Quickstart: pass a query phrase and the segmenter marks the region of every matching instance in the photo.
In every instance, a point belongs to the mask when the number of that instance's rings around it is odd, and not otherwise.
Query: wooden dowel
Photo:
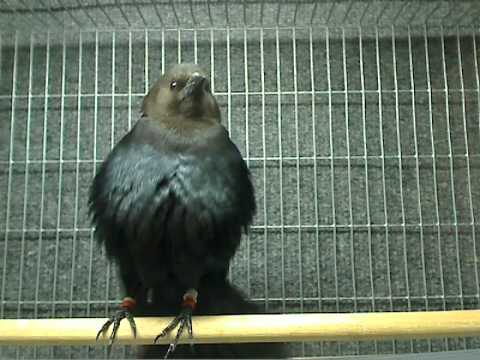
[[[198,316],[193,318],[194,343],[238,342],[321,341],[373,340],[392,339],[480,336],[480,310],[466,310],[464,311],[392,313],[314,314],[208,316]],[[0,344],[53,345],[95,344],[96,333],[106,320],[102,318],[72,318],[70,319],[24,319],[0,320]],[[133,339],[127,320],[122,321],[118,334],[118,342],[126,344],[150,344],[172,318],[137,318],[138,337]],[[162,343],[169,343],[173,337],[167,337]],[[189,342],[184,335],[182,342]],[[106,337],[99,342],[106,343]]]

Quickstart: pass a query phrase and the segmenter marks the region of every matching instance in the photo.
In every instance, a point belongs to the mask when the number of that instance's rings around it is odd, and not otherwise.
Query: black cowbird
[[[186,329],[192,337],[192,314],[225,314],[257,312],[228,282],[227,275],[229,264],[239,244],[242,233],[248,228],[255,211],[255,199],[249,171],[240,153],[221,124],[219,107],[211,92],[208,79],[202,69],[192,64],[180,64],[173,67],[156,82],[143,101],[143,115],[114,148],[103,163],[95,177],[90,191],[89,204],[97,239],[104,244],[108,257],[117,262],[126,294],[120,309],[100,330],[96,338],[113,324],[109,346],[110,350],[121,320],[127,318],[135,335],[134,316],[157,315],[177,315],[158,337],[164,336],[178,327],[176,339],[166,350],[166,357],[175,349],[179,338]],[[217,350],[226,347],[227,356],[235,353],[246,358],[249,349],[260,348],[259,357],[268,347],[245,345],[218,345]],[[189,354],[216,357],[220,354],[208,354],[208,349],[216,349],[211,345],[195,345]],[[271,343],[269,356],[277,356],[279,347]]]

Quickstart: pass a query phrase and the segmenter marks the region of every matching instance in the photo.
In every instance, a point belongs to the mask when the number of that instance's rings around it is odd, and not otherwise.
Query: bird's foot
[[[170,345],[163,359],[167,359],[171,352],[175,350],[180,338],[184,332],[186,327],[187,327],[189,338],[193,340],[192,313],[196,306],[198,293],[195,289],[191,289],[184,294],[182,305],[182,309],[178,315],[165,327],[161,333],[155,338],[154,343],[156,343],[160,338],[164,337],[174,330],[179,325],[174,341]]]
[[[109,338],[109,341],[107,349],[107,357],[109,357],[112,349],[113,344],[115,340],[121,321],[126,318],[128,320],[134,337],[136,337],[136,326],[134,318],[131,312],[134,308],[136,303],[134,299],[129,297],[125,297],[121,305],[121,309],[119,310],[108,320],[104,324],[97,334],[96,338],[97,342],[100,336],[100,335],[104,335],[108,330],[113,323],[113,328]]]

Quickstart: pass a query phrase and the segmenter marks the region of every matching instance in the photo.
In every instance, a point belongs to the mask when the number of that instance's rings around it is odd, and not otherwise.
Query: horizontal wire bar
[[[453,223],[407,223],[403,224],[397,223],[371,224],[341,224],[337,223],[333,224],[320,224],[316,225],[302,224],[266,225],[252,225],[249,229],[256,230],[262,230],[269,229],[274,230],[291,229],[320,230],[325,229],[329,230],[347,228],[345,229],[355,228],[362,229],[375,228],[379,228],[383,230],[386,228],[414,228],[437,227],[439,226],[444,227],[459,227],[463,226],[467,227],[476,226],[480,226],[480,224],[475,222],[460,222],[456,223],[452,222]],[[50,232],[54,233],[59,232],[89,232],[93,231],[93,228],[84,228],[80,227],[78,228],[60,228],[56,229],[52,228],[48,228],[40,229],[36,228],[14,229],[0,229],[0,232],[16,233],[33,232]]]
[[[275,26],[270,25],[262,27],[254,25],[238,25],[214,26],[209,27],[201,26],[195,27],[178,24],[175,26],[167,25],[163,27],[152,25],[148,25],[148,32],[152,33],[157,32],[203,32],[222,32],[228,29],[233,32],[237,31],[241,32],[245,31],[250,32],[271,31],[291,31],[294,27],[297,31],[322,30],[329,29],[330,31],[345,29],[357,33],[359,26],[363,29],[383,29],[387,30],[396,29],[408,29],[409,26],[411,30],[419,29],[423,29],[426,24],[422,23],[416,24],[397,24],[393,25],[389,23],[363,24],[330,24],[314,23],[309,26],[297,25],[293,26],[280,24]],[[129,33],[144,33],[146,28],[136,27],[98,27],[85,28],[69,28],[63,27],[61,32],[67,35],[71,34],[106,33],[120,33],[124,32]],[[470,24],[437,24],[433,23],[428,25],[430,29],[436,29],[442,27],[446,30],[454,30],[458,28],[460,30],[470,30],[476,25]],[[15,29],[19,33],[30,33],[31,29],[21,30],[23,29]],[[39,28],[39,31],[35,31],[36,34],[45,34],[48,32]],[[369,38],[368,33],[364,33],[364,38]],[[0,33],[7,33],[7,30],[1,30]],[[54,30],[50,29],[51,33]],[[321,38],[321,32],[319,32]]]
[[[380,90],[376,89],[371,89],[357,90],[348,88],[348,90],[317,90],[313,91],[309,90],[288,91],[284,90],[280,91],[248,91],[250,92],[239,91],[223,92],[215,91],[215,96],[242,96],[244,97],[250,95],[254,96],[269,95],[273,96],[284,95],[310,95],[313,93],[317,95],[342,94],[371,94],[386,93],[390,94],[401,93],[406,93],[410,94],[415,93],[445,93],[445,89],[420,89],[416,88],[415,90],[409,89],[400,89],[396,90],[384,89]],[[0,99],[22,98],[26,99],[31,98],[67,98],[74,97],[72,98],[83,97],[144,97],[147,93],[85,93],[77,94],[79,93],[61,94],[53,93],[47,94],[41,93],[39,94],[18,94],[14,95],[8,94],[0,95]],[[480,90],[476,89],[463,89],[449,88],[447,93],[457,93],[461,94],[466,93],[473,93],[477,94]]]
[[[367,155],[366,157],[362,155],[357,155],[343,156],[339,155],[331,156],[317,156],[316,158],[309,156],[302,156],[298,157],[290,156],[284,156],[256,157],[246,156],[244,157],[250,161],[255,162],[273,161],[275,162],[294,161],[298,160],[303,161],[312,161],[349,160],[347,159],[354,160],[380,160],[384,159],[389,160],[395,160],[400,158],[405,159],[422,159],[426,160],[431,159],[464,159],[480,157],[480,153],[476,154],[434,154],[422,155],[423,154],[414,155],[402,154],[378,156],[380,155]],[[87,164],[96,163],[100,163],[104,161],[103,159],[81,159],[46,160],[31,160],[26,161],[30,164],[73,164],[82,163]],[[20,165],[24,165],[26,162],[25,160],[0,160],[0,165],[16,164]],[[301,166],[314,165],[312,164],[306,164],[302,163]],[[369,163],[369,167],[373,167],[375,166]],[[357,164],[351,164],[351,166],[355,166]],[[364,166],[363,164],[359,164],[359,166]],[[256,166],[253,163],[252,166]],[[292,166],[296,166],[294,163]],[[405,168],[407,166],[403,164]],[[414,166],[415,164],[410,165]]]
[[[252,297],[248,300],[255,302],[262,302],[266,301],[279,302],[285,301],[290,302],[298,302],[302,301],[306,302],[331,301],[363,301],[367,302],[372,301],[387,301],[391,300],[398,301],[407,300],[408,296],[400,296],[396,295],[388,296],[384,296],[376,295],[375,297],[367,296],[359,296],[355,297],[341,296],[336,297],[330,296],[315,297],[307,296],[302,298],[289,296],[285,297],[271,297],[267,298],[261,297]],[[35,305],[35,304],[48,306],[53,304],[70,306],[70,304],[83,306],[88,304],[93,305],[118,305],[120,298],[119,299],[99,300],[57,300],[53,301],[45,300],[21,300],[20,302],[12,300],[6,300],[2,303],[6,305],[15,306],[18,304],[23,305]],[[479,294],[447,295],[427,294],[429,295],[410,295],[409,299],[414,301],[435,300],[456,300],[462,297],[463,299],[474,300],[479,297]]]

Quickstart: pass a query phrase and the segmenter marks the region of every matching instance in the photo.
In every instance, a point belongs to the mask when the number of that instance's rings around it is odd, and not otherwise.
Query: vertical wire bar
[[[351,259],[351,273],[354,308],[354,312],[358,312],[357,297],[357,288],[355,272],[355,259],[354,236],[353,224],[354,226],[353,216],[352,187],[351,184],[351,163],[350,140],[350,130],[349,132],[350,124],[349,108],[348,97],[348,83],[347,66],[346,49],[345,28],[342,26],[342,55],[343,69],[344,91],[344,103],[345,115],[346,139],[347,161],[347,170],[348,192],[349,216],[350,249]],[[357,355],[360,351],[360,346],[359,342],[355,342]],[[352,4],[352,3],[350,3],[349,10]]]
[[[351,163],[350,140],[350,134],[349,130],[350,126],[349,108],[348,97],[348,81],[347,68],[346,49],[345,28],[342,26],[342,51],[343,69],[344,91],[344,103],[345,115],[346,137],[347,163],[348,198],[349,208],[349,219],[350,223],[349,227],[350,237],[351,265],[351,273],[353,288],[354,308],[354,312],[357,312],[357,298],[355,268],[354,242],[353,219],[352,191],[351,186]]]
[[[464,125],[464,132],[465,152],[467,168],[467,183],[470,217],[472,231],[473,249],[474,258],[477,259],[476,254],[476,244],[475,225],[475,221],[473,207],[473,202],[471,180],[471,172],[467,128],[466,112],[465,93],[463,74],[462,58],[461,49],[459,29],[457,26],[457,45],[459,68],[460,82],[461,88],[463,127]],[[479,262],[475,261],[475,280],[477,292],[477,302],[480,301],[478,289],[480,288],[478,274],[478,263]]]
[[[250,168],[249,130],[249,89],[248,66],[248,53],[247,30],[245,27],[243,31],[244,33],[244,72],[245,76],[244,80],[245,84],[245,153],[246,151],[245,158],[248,167]],[[247,294],[248,298],[251,298],[251,279],[250,248],[250,232],[247,232],[246,237],[246,243],[247,249],[246,253],[247,267]]]
[[[312,29],[310,26],[309,31],[309,49],[310,61],[311,93],[312,105],[311,103],[312,119],[312,133],[313,155],[314,161],[313,165],[314,173],[313,179],[314,183],[314,206],[315,224],[314,222],[315,230],[315,239],[316,271],[317,279],[318,311],[321,312],[323,308],[322,303],[321,278],[320,273],[320,250],[319,227],[318,218],[319,214],[318,203],[318,199],[317,158],[316,135],[316,108],[315,104],[316,100],[315,95],[314,59],[313,54],[313,38]],[[323,354],[323,343],[320,343],[321,350],[320,354]]]
[[[0,31],[0,83],[2,80],[2,71],[1,71],[3,63],[2,62],[3,57],[2,56],[3,45],[2,42],[2,34]]]
[[[112,63],[111,74],[111,127],[110,148],[113,149],[115,142],[115,126],[114,128],[115,120],[115,81],[116,83],[115,73],[116,51],[115,53],[116,45],[116,34],[114,30],[112,33],[112,48],[111,63]]]
[[[451,197],[454,220],[455,236],[455,248],[457,263],[457,274],[459,283],[458,286],[460,301],[460,305],[463,310],[464,306],[463,297],[462,279],[460,262],[459,241],[458,218],[456,206],[455,181],[454,180],[454,168],[452,152],[451,129],[450,115],[449,98],[449,90],[446,63],[446,61],[444,31],[443,25],[441,28],[441,39],[443,74],[445,86],[444,88],[445,98],[445,111],[447,123],[448,150],[450,177]]]
[[[76,257],[76,253],[78,230],[79,195],[79,184],[80,162],[80,137],[81,125],[82,87],[82,72],[83,50],[83,33],[80,31],[79,40],[78,48],[79,46],[78,65],[78,86],[77,109],[76,155],[75,168],[75,185],[74,208],[74,217],[73,221],[74,223],[72,247],[72,256],[70,292],[69,316],[73,318],[73,303],[74,291],[75,277]]]
[[[476,39],[475,28],[472,33],[473,43],[473,47],[474,51],[473,53],[474,57],[475,73],[476,84],[477,102],[478,121],[478,125],[479,137],[480,135],[480,82],[479,69],[477,57],[478,56]]]
[[[50,31],[47,32],[46,47],[45,74],[44,99],[43,130],[42,141],[42,161],[41,190],[40,201],[41,205],[40,209],[39,236],[37,260],[37,264],[35,288],[35,297],[34,318],[38,318],[38,305],[40,281],[40,276],[42,259],[41,254],[42,253],[43,237],[45,198],[46,168],[47,138],[48,116],[48,102],[49,80],[50,52]],[[36,346],[35,351],[34,358],[36,355]]]
[[[296,34],[295,27],[292,28],[293,72],[293,76],[294,80],[293,84],[294,88],[294,112],[295,134],[296,164],[296,177],[297,181],[296,185],[297,197],[297,218],[298,228],[297,232],[298,240],[298,253],[299,275],[299,286],[300,308],[300,312],[303,313],[304,311],[303,268],[302,253],[302,241],[301,220],[302,216],[301,211],[301,203],[300,196],[301,198],[300,171],[300,161],[299,138],[298,109],[298,95],[297,72],[297,65],[296,58],[297,54],[296,49]],[[305,356],[305,342],[302,342],[302,356]]]
[[[145,54],[145,64],[144,68],[145,84],[145,93],[147,93],[149,88],[149,42],[148,29],[145,29],[144,38],[145,36],[145,46],[144,50]],[[195,45],[195,51],[196,49],[196,43]]]
[[[215,64],[214,47],[214,41],[215,41],[213,28],[211,28],[210,31],[210,60],[211,70],[210,68],[211,76],[211,89],[212,93],[215,93],[215,67],[214,62]]]
[[[381,67],[380,54],[379,38],[378,25],[375,29],[376,62],[377,74],[378,102],[379,106],[379,120],[380,150],[382,178],[383,206],[384,210],[385,230],[385,238],[387,274],[387,285],[389,297],[390,311],[393,311],[393,302],[391,278],[390,254],[389,241],[389,224],[387,206],[386,187],[385,164],[384,144],[383,127],[383,111],[382,88],[382,83],[380,67]],[[393,352],[396,353],[396,342],[392,339]]]
[[[328,99],[329,116],[328,114],[329,127],[330,162],[331,203],[332,211],[332,221],[333,251],[335,292],[336,312],[340,312],[339,288],[338,277],[337,254],[337,235],[336,212],[335,187],[335,170],[334,153],[333,130],[332,96],[332,81],[331,76],[330,53],[330,39],[329,26],[325,27],[326,34],[326,53],[327,75]],[[337,353],[341,353],[341,347],[339,342],[337,342]],[[334,2],[332,4],[331,12],[335,4]]]
[[[61,95],[60,118],[60,133],[59,156],[58,192],[57,193],[57,208],[56,231],[55,247],[54,270],[54,276],[52,288],[52,317],[55,317],[56,313],[56,297],[57,289],[58,267],[60,236],[61,217],[63,186],[63,161],[64,127],[65,96],[65,86],[66,78],[65,80],[66,68],[66,34],[64,31],[62,41],[62,66]],[[51,357],[54,358],[54,346],[51,349]]]
[[[132,33],[129,29],[128,35],[129,33],[128,42],[128,130],[130,130],[132,126],[131,106],[132,104]]]
[[[445,288],[443,272],[442,246],[439,209],[439,202],[437,180],[436,157],[433,118],[433,95],[431,85],[430,65],[429,64],[430,60],[428,46],[428,42],[427,25],[424,25],[424,42],[425,52],[426,68],[427,84],[429,115],[429,127],[431,139],[432,163],[433,181],[435,209],[435,213],[437,232],[437,244],[438,248],[439,270],[440,282],[441,290],[442,308],[445,312],[446,308]],[[444,338],[444,343],[448,351],[448,343],[447,338]],[[430,343],[430,351],[433,350]]]
[[[198,62],[198,45],[197,34],[197,30],[195,27],[194,31],[194,35],[193,39],[194,45],[194,63],[197,64]]]
[[[182,61],[182,48],[181,35],[181,31],[179,28],[177,31],[177,59],[178,63],[181,63]]]
[[[297,194],[297,212],[298,232],[299,268],[299,276],[300,298],[300,311],[303,312],[303,268],[302,264],[301,223],[301,203],[300,196],[301,198],[300,177],[300,159],[299,140],[298,105],[297,65],[296,58],[297,54],[296,49],[296,33],[295,28],[292,28],[293,65],[294,89],[294,111],[295,133],[296,162],[296,170],[297,182],[296,186]]]
[[[226,49],[227,55],[226,53],[227,59],[226,57],[227,67],[227,126],[228,132],[231,137],[231,75],[230,52],[230,30],[231,29],[227,28],[226,35]],[[232,281],[232,270],[233,262],[230,262],[229,267],[229,273],[228,271],[229,280]]]
[[[418,148],[417,127],[417,123],[415,101],[415,78],[413,62],[412,41],[410,30],[410,26],[409,24],[407,29],[408,39],[408,55],[410,75],[410,85],[412,104],[413,139],[415,152],[415,176],[417,191],[417,208],[420,225],[420,256],[422,267],[423,291],[425,295],[425,309],[427,312],[429,308],[427,294],[427,273],[425,267],[425,248],[423,234],[422,198],[422,194],[420,190],[420,167],[418,159]],[[428,338],[428,347],[432,349],[432,341]],[[413,349],[413,341],[412,343],[412,351]]]
[[[115,30],[112,33],[112,56],[111,61],[112,65],[111,72],[111,95],[111,120],[110,143],[110,150],[112,150],[115,144],[115,66],[116,56],[115,51],[116,45],[116,41]],[[106,282],[105,301],[105,316],[109,316],[109,309],[110,287],[111,262],[107,260]],[[107,350],[105,346],[104,353],[106,357],[107,354]]]
[[[161,66],[162,74],[166,73],[165,72],[165,32],[163,28],[162,27],[161,34],[161,53],[162,61]],[[212,87],[212,92],[213,90],[213,85]]]
[[[409,67],[410,73],[411,99],[414,144],[415,160],[416,182],[416,187],[418,195],[417,200],[417,209],[419,218],[420,232],[420,238],[421,254],[420,254],[422,270],[423,288],[425,296],[425,310],[428,311],[429,307],[427,293],[427,279],[425,263],[424,227],[423,221],[422,208],[421,206],[422,202],[422,196],[420,184],[420,173],[419,158],[418,143],[417,130],[416,109],[414,71],[411,32],[410,25],[407,29],[408,39]],[[429,348],[431,348],[431,340],[428,339]]]
[[[392,43],[393,65],[394,84],[395,102],[395,113],[396,131],[398,156],[398,164],[399,186],[402,225],[403,245],[403,255],[405,263],[404,269],[406,284],[406,294],[408,311],[411,311],[410,284],[409,285],[408,263],[407,240],[405,221],[405,208],[403,184],[403,171],[402,150],[401,143],[400,120],[399,107],[400,105],[399,100],[398,77],[397,73],[396,40],[395,28],[392,24]],[[413,342],[410,340],[411,350],[413,353]]]
[[[335,188],[334,186],[335,180],[334,172],[335,168],[334,159],[333,127],[332,100],[331,76],[330,61],[329,28],[325,27],[326,35],[326,54],[327,76],[328,98],[328,103],[329,113],[328,117],[329,123],[329,134],[330,156],[330,167],[331,175],[330,173],[331,191],[332,222],[334,249],[334,275],[335,289],[336,307],[336,311],[339,312],[339,299],[338,280],[337,257],[337,236],[336,213]]]
[[[212,27],[210,30],[210,62],[211,70],[210,68],[211,78],[211,89],[212,93],[215,93],[215,68],[214,61],[215,63],[214,48],[214,40],[215,42],[214,35],[214,31]]]
[[[111,74],[112,82],[112,86],[111,90],[112,96],[111,101],[110,116],[111,116],[110,120],[111,124],[110,133],[110,152],[115,145],[115,31],[112,31],[112,70]],[[107,263],[107,267],[105,283],[105,316],[109,318],[109,311],[110,289],[110,276],[112,269],[112,264],[108,259]],[[107,347],[105,346],[103,351],[105,359],[109,357],[108,356]],[[102,246],[102,250],[105,251],[103,247]],[[96,165],[95,170],[96,172]]]
[[[4,241],[3,266],[2,271],[2,286],[0,296],[0,316],[3,320],[4,316],[5,295],[6,289],[7,263],[8,243],[9,237],[10,217],[12,186],[13,161],[14,142],[15,120],[16,92],[17,68],[18,44],[18,33],[15,32],[12,78],[12,88],[10,129],[9,152],[8,178],[6,200],[5,234]]]
[[[128,130],[130,131],[132,127],[132,106],[131,108],[132,102],[132,52],[133,54],[132,45],[132,31],[129,31],[128,46]],[[127,346],[123,346],[122,349],[124,359],[126,355]],[[173,2],[172,5],[173,7]]]
[[[477,111],[479,119],[478,126],[479,124],[479,136],[480,134],[480,79],[478,66],[476,38],[475,32],[474,30],[472,34],[473,40],[473,48],[474,50],[473,54],[474,58],[475,76],[476,82],[477,104]],[[477,247],[476,242],[476,238],[474,237],[475,262],[475,266],[477,270],[477,277],[478,279],[478,259],[476,255],[477,254],[476,249]],[[477,279],[477,298],[480,305],[480,288],[479,284]],[[473,214],[472,219],[472,225],[475,229],[475,218]]]
[[[94,67],[94,116],[93,139],[93,151],[92,172],[92,176],[95,175],[97,159],[97,125],[98,103],[98,53],[99,49],[98,38],[98,31],[95,31],[95,44]],[[90,316],[91,308],[91,289],[92,285],[93,265],[93,250],[94,246],[93,241],[94,240],[93,231],[91,231],[90,234],[89,267],[88,282],[87,299],[88,303],[87,308],[87,316]]]
[[[226,35],[226,45],[227,59],[226,57],[227,65],[227,118],[227,124],[229,133],[231,133],[231,73],[230,52],[230,30],[231,29],[227,28]]]
[[[40,278],[42,259],[43,232],[44,222],[44,210],[46,174],[46,160],[47,138],[48,114],[48,100],[49,78],[50,47],[50,31],[47,32],[46,47],[45,74],[44,99],[43,130],[42,139],[42,152],[41,185],[40,204],[41,202],[40,210],[38,246],[35,288],[34,313],[34,318],[38,318],[38,309]],[[37,358],[37,345],[34,348],[33,358]]]
[[[285,255],[284,251],[285,247],[284,224],[283,193],[283,161],[282,138],[282,120],[281,89],[281,81],[280,58],[279,28],[276,27],[275,37],[276,41],[276,45],[277,85],[277,105],[278,115],[277,119],[278,129],[278,148],[280,160],[279,163],[279,173],[280,191],[279,195],[280,207],[280,220],[281,242],[281,262],[282,266],[281,270],[282,292],[282,310],[284,314],[286,311],[286,303],[285,296],[286,298],[285,283]]]
[[[363,56],[363,40],[362,27],[358,26],[359,36],[359,50],[361,91],[362,110],[363,142],[365,187],[366,207],[367,226],[368,248],[368,254],[370,282],[372,312],[376,312],[375,303],[375,295],[373,275],[372,246],[372,234],[369,197],[370,197],[369,188],[368,154],[367,145],[367,138],[366,134],[367,130],[366,119],[366,109],[365,86],[365,76]],[[375,340],[374,343],[375,353],[378,353],[378,344]]]
[[[262,127],[262,140],[263,174],[262,172],[263,180],[263,187],[264,205],[263,207],[264,219],[264,277],[265,281],[264,286],[264,293],[265,297],[264,301],[265,311],[268,311],[269,304],[268,287],[268,238],[268,232],[267,227],[268,223],[267,219],[267,189],[266,150],[266,141],[265,118],[265,78],[264,73],[265,69],[264,62],[264,37],[263,26],[260,30],[260,44],[261,66],[261,99],[262,107],[261,111]]]
[[[18,291],[17,318],[21,318],[21,306],[23,291],[23,281],[25,261],[25,241],[27,222],[28,195],[29,181],[29,175],[30,137],[31,115],[32,89],[33,58],[34,52],[34,36],[32,32],[30,36],[29,61],[28,90],[27,109],[26,139],[25,140],[25,165],[24,169],[25,175],[23,194],[23,204],[22,227],[21,245],[20,254],[20,268],[18,276]],[[17,358],[18,356],[20,347],[17,347]]]
[[[98,35],[98,31],[95,31],[95,51],[94,60],[95,64],[94,67],[94,117],[93,140],[93,150],[92,173],[92,177],[95,176],[97,160],[97,123],[98,101]],[[87,302],[87,306],[86,313],[87,317],[91,317],[91,305],[92,299],[91,299],[93,271],[93,260],[94,238],[94,233],[93,229],[90,230],[89,249],[89,268],[88,279]],[[87,354],[87,358],[90,358],[90,345],[86,349]]]

